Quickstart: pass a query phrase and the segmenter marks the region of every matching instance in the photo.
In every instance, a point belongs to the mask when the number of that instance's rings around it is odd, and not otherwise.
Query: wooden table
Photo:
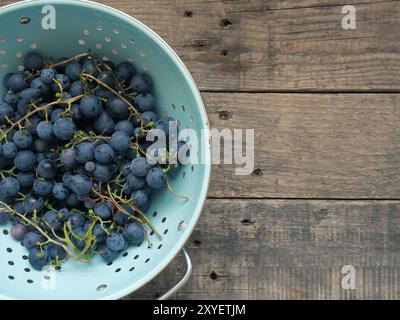
[[[185,62],[202,92],[212,126],[218,128],[254,128],[256,137],[256,169],[251,176],[236,177],[233,166],[215,166],[208,200],[200,221],[188,245],[194,265],[194,273],[189,282],[174,298],[183,299],[400,299],[400,86],[400,1],[380,0],[141,0],[103,0],[102,2],[128,13],[146,24],[163,37]],[[183,273],[182,262],[177,258],[156,280],[128,298],[154,298],[171,286]],[[343,5],[355,5],[357,21],[356,30],[343,30],[342,25]],[[342,289],[342,268],[350,264],[356,269],[356,290]]]
[[[144,22],[164,38],[185,62],[202,92],[212,126],[218,128],[254,128],[256,137],[256,169],[251,176],[237,177],[232,166],[215,166],[208,201],[199,223],[188,245],[194,264],[194,273],[188,284],[174,298],[183,299],[400,299],[400,77],[400,1],[310,0],[166,0],[150,1],[110,0],[103,2],[122,10]],[[178,258],[157,280],[131,297],[153,298],[162,292],[182,274],[182,267]],[[342,25],[342,6],[352,4],[356,7],[356,30],[343,30]],[[344,290],[341,285],[344,265],[353,265],[356,271],[356,290]]]

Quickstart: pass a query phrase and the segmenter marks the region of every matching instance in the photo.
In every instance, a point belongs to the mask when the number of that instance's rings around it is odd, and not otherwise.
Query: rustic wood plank
[[[398,53],[400,49],[398,27],[400,11],[400,1],[341,1],[304,0],[300,1],[261,0],[211,1],[185,0],[143,1],[115,0],[105,0],[101,3],[108,4],[134,16],[151,27],[165,39],[177,52],[188,66],[199,86],[202,90],[245,91],[343,91],[366,90],[400,91],[400,63]],[[357,30],[343,30],[341,23],[343,16],[340,9],[347,4],[355,5],[357,12]]]
[[[188,244],[194,265],[194,273],[188,284],[174,297],[181,299],[400,299],[399,279],[400,269],[400,201],[333,201],[277,200],[222,200],[216,199],[208,201],[197,228]],[[165,291],[183,272],[180,260],[176,259],[172,265],[152,283],[127,298],[153,298],[158,294]],[[343,290],[340,285],[342,277],[341,268],[349,264],[356,268],[356,290]]]
[[[236,176],[233,165],[220,165],[214,167],[213,178],[209,195],[213,197],[310,198],[365,198],[376,198],[395,199],[400,197],[400,156],[399,152],[400,116],[400,94],[266,94],[208,93],[204,95],[212,128],[253,128],[255,133],[255,173],[249,176]]]
[[[400,49],[400,36],[398,32],[398,18],[400,14],[400,2],[391,0],[337,0],[333,1],[311,0],[290,1],[272,0],[237,0],[233,1],[165,0],[132,1],[128,0],[102,0],[101,2],[121,10],[135,17],[148,25],[164,38],[177,52],[188,66],[200,88],[209,91],[350,91],[400,91],[400,59],[398,53]],[[342,15],[341,7],[350,4],[355,5],[357,12],[357,30],[343,30],[341,26]],[[0,0],[1,6],[12,2],[8,0]]]

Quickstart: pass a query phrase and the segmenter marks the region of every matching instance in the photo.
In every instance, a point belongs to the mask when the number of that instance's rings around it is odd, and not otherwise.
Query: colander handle
[[[184,275],[180,281],[175,284],[172,288],[161,296],[160,295],[159,300],[165,300],[175,293],[182,287],[184,286],[189,279],[192,273],[192,269],[193,269],[191,261],[189,256],[186,250],[182,248],[183,256],[185,261],[186,267],[186,271]]]

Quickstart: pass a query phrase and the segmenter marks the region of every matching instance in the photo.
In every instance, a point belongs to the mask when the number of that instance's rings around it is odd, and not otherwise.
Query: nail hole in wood
[[[261,176],[263,175],[263,171],[259,168],[256,168],[252,173],[252,175],[257,176]]]
[[[193,12],[191,11],[185,11],[184,13],[184,17],[192,18],[193,16]]]
[[[229,20],[225,18],[226,19],[222,19],[220,22],[220,26],[223,28],[227,29],[231,27],[232,26],[232,22]]]
[[[232,113],[228,111],[220,111],[218,112],[219,118],[219,119],[224,120],[230,120],[228,119],[232,118]]]

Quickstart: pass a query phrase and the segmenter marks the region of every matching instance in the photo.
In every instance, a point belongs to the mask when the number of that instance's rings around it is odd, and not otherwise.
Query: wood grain
[[[400,192],[400,155],[399,151],[400,123],[400,95],[392,94],[251,94],[236,93],[205,93],[204,97],[212,127],[221,129],[226,128],[253,128],[255,132],[255,167],[256,171],[251,176],[237,176],[233,165],[220,165],[214,167],[210,196],[216,197],[299,198],[341,198],[345,199],[370,198],[398,199]]]
[[[187,0],[152,0],[146,1],[110,0],[101,2],[117,8],[135,17],[149,26],[164,38],[177,52],[187,65],[201,89],[209,91],[345,91],[400,91],[400,86],[400,40],[399,28],[400,1],[329,1],[307,0],[298,1],[262,0],[209,1]],[[342,6],[353,3],[357,11],[357,30],[344,30],[341,26],[343,16],[341,12]]]
[[[194,264],[194,273],[189,282],[175,297],[181,299],[379,299],[400,299],[399,279],[400,271],[400,201],[355,201],[253,200],[208,200],[199,224],[189,243],[191,256]],[[172,265],[152,283],[128,298],[154,298],[156,294],[164,293],[182,274],[183,270],[180,259],[176,259]],[[346,265],[353,265],[356,270],[356,290],[343,290],[340,285],[342,277],[341,268]]]

